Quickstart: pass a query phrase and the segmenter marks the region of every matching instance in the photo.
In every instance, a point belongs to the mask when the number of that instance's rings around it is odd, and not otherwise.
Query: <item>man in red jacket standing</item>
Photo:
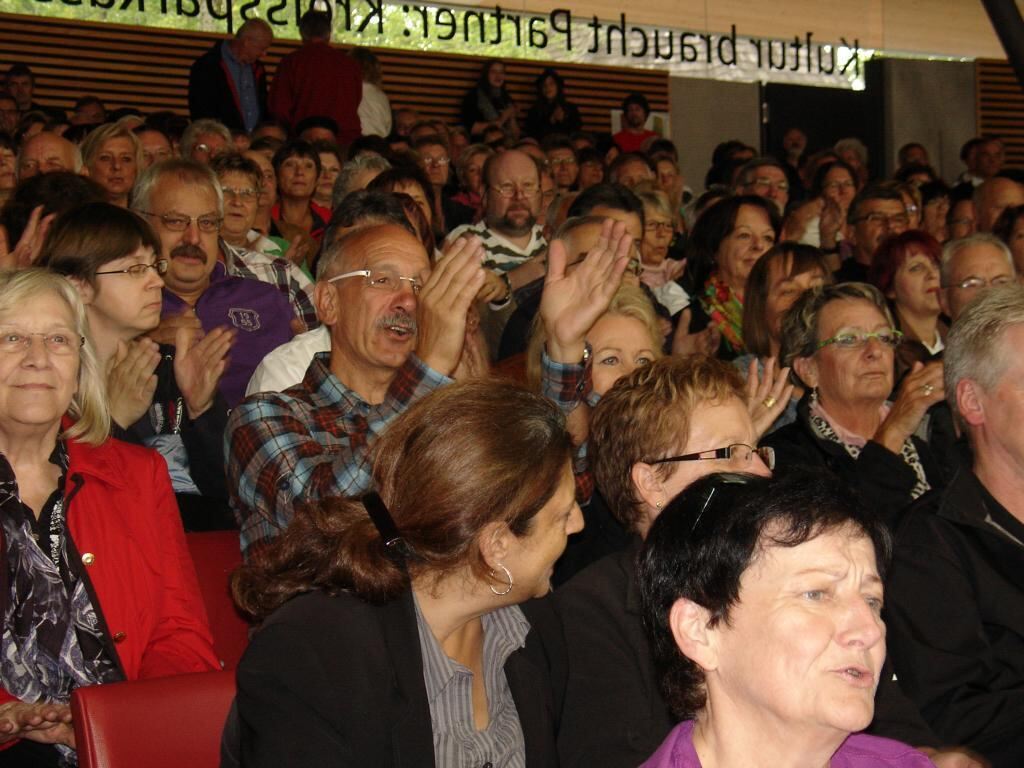
[[[362,75],[359,65],[344,52],[330,47],[331,17],[328,12],[309,10],[300,18],[299,28],[303,43],[301,47],[281,60],[271,87],[269,105],[271,113],[278,119],[293,127],[300,121],[311,116],[330,117],[338,124],[338,142],[348,143],[362,135],[357,111],[362,95]]]

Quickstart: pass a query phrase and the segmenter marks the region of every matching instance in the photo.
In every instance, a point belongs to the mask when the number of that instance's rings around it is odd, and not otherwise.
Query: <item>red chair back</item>
[[[231,572],[242,562],[237,531],[217,531],[213,532],[194,532],[186,534],[187,543],[196,569],[198,581],[212,632],[215,650],[225,669],[235,669],[248,642],[249,625],[237,610],[230,595],[229,580]]]
[[[71,704],[80,768],[219,768],[221,735],[235,691],[234,671],[199,673],[78,688],[73,691]]]

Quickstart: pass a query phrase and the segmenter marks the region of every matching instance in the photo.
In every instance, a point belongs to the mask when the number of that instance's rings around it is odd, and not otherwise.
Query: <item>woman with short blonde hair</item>
[[[82,143],[81,148],[84,167],[88,169],[89,176],[103,187],[107,194],[108,201],[122,207],[128,207],[132,190],[140,169],[145,167],[142,146],[136,134],[127,127],[118,123],[106,123],[91,131]]]

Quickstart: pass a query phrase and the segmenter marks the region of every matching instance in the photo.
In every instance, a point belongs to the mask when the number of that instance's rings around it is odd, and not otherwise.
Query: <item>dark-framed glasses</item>
[[[208,233],[218,232],[224,218],[219,216],[208,214],[192,217],[186,215],[174,213],[159,214],[141,210],[136,212],[143,215],[160,219],[163,226],[169,231],[180,232],[187,230],[193,221],[201,232]]]
[[[652,464],[658,464],[672,462],[708,460],[734,460],[741,463],[749,463],[755,454],[762,460],[769,470],[773,470],[775,466],[775,453],[772,447],[756,447],[741,443],[736,443],[725,447],[651,460],[645,463]]]
[[[354,277],[364,277],[365,286],[374,289],[393,293],[401,289],[403,281],[408,283],[411,290],[418,294],[423,286],[419,278],[399,275],[396,271],[389,269],[379,269],[368,269],[358,270],[345,273],[330,278],[326,281],[330,283]]]
[[[85,344],[85,337],[66,331],[55,331],[47,333],[37,332],[29,332],[15,328],[0,328],[0,351],[11,354],[23,354],[30,349],[33,339],[37,337],[41,338],[46,349],[54,355],[69,355],[75,352]]]
[[[152,269],[159,275],[165,275],[168,269],[169,263],[166,259],[160,259],[151,264],[141,263],[137,263],[122,269],[98,271],[94,274],[102,275],[127,274],[135,278],[140,278],[147,274],[148,270]]]
[[[891,348],[898,347],[903,336],[902,332],[895,329],[890,328],[872,332],[854,331],[843,331],[825,340],[818,342],[816,349],[820,350],[827,346],[834,346],[840,349],[860,349],[872,340],[876,340],[880,343]]]

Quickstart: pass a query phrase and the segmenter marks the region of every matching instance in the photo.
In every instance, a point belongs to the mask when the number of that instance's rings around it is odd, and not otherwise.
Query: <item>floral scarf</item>
[[[741,354],[746,350],[742,338],[742,323],[743,305],[741,301],[731,290],[728,285],[713,273],[706,282],[701,300],[701,305],[713,324],[717,326],[730,353]]]

